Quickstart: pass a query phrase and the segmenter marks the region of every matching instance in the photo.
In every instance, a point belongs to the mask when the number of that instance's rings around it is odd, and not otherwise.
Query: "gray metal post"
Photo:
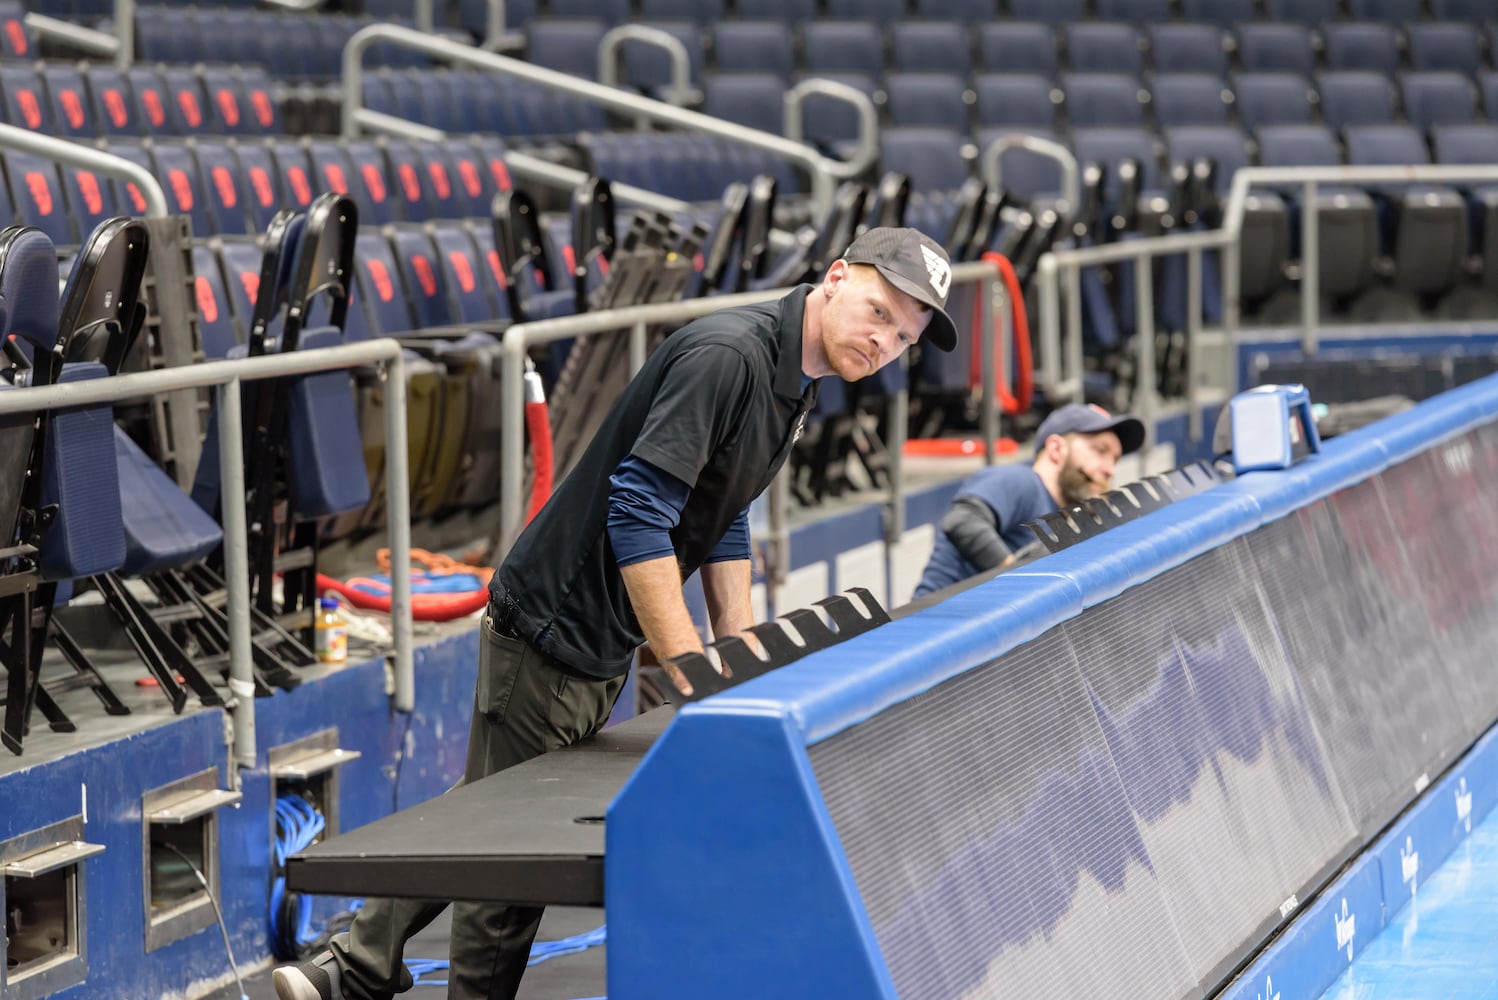
[[[894,545],[900,540],[905,528],[903,449],[908,438],[909,393],[908,387],[909,371],[909,352],[902,354],[898,361],[904,375],[904,386],[889,399],[887,406],[889,468],[890,482],[885,521],[885,537],[887,544]]]
[[[768,547],[770,554],[767,579],[771,589],[785,584],[789,572],[790,550],[788,519],[790,500],[790,469],[788,464],[782,468],[772,481],[769,492],[769,530]],[[776,608],[777,613],[789,609]]]
[[[500,529],[497,534],[502,541],[498,556],[507,551],[523,524],[524,417],[524,378],[526,355],[526,324],[509,327],[503,338],[502,349],[500,400],[502,411],[501,444]]]
[[[1065,348],[1067,380],[1062,383],[1073,387],[1069,395],[1073,401],[1082,402],[1085,395],[1083,375],[1084,364],[1082,299],[1080,265],[1068,262],[1065,266],[1067,282],[1067,323],[1065,337]]]
[[[1060,326],[1059,291],[1058,287],[1057,262],[1053,253],[1049,252],[1041,256],[1037,266],[1040,356],[1043,362],[1044,383],[1049,394],[1060,396],[1063,383],[1063,371]]]
[[[998,429],[997,410],[997,396],[994,366],[994,332],[995,300],[999,286],[998,278],[990,277],[979,283],[977,291],[980,307],[980,325],[974,335],[979,336],[982,392],[980,416],[980,428],[985,466],[993,465],[995,460],[995,441]]]
[[[238,770],[256,767],[255,689],[250,621],[249,572],[243,454],[241,384],[237,378],[218,385],[218,421],[227,620],[230,648],[230,670],[228,685],[233,697],[231,708],[235,762],[234,787],[238,788]]]
[[[1186,394],[1188,406],[1188,437],[1193,442],[1201,441],[1203,432],[1203,415],[1200,400],[1200,365],[1202,318],[1202,249],[1193,247],[1187,255],[1186,373],[1187,385]]]
[[[1315,353],[1317,342],[1317,324],[1319,308],[1319,231],[1316,198],[1317,184],[1313,179],[1304,183],[1302,197],[1302,273],[1301,292],[1302,348],[1308,355]]]
[[[640,371],[646,362],[648,344],[647,340],[648,326],[642,321],[635,324],[630,328],[629,343],[629,360],[631,377]]]
[[[995,326],[999,343],[1003,344],[1006,362],[1003,369],[1007,374],[1014,371],[1012,354],[1009,347],[1013,339],[1012,318],[1013,308],[1007,289],[996,270],[994,275],[983,283],[989,291],[989,308],[996,316]],[[1002,416],[997,386],[993,386],[990,390],[985,392],[982,414],[984,436],[987,443],[985,449],[985,466],[994,464],[996,443],[1002,431]]]
[[[1241,324],[1241,248],[1239,240],[1235,238],[1227,242],[1218,253],[1221,270],[1221,285],[1223,292],[1224,328],[1231,345]]]
[[[394,708],[402,713],[414,711],[414,670],[410,583],[410,516],[406,413],[406,388],[403,357],[397,354],[384,363],[386,453],[385,486],[391,569],[391,625],[395,651],[394,675],[395,681]]]
[[[1133,410],[1145,427],[1144,448],[1149,448],[1154,442],[1154,422],[1156,410],[1155,380],[1156,376],[1155,327],[1151,258],[1143,257],[1135,262],[1135,277],[1137,304],[1136,322],[1137,360],[1138,365]]]

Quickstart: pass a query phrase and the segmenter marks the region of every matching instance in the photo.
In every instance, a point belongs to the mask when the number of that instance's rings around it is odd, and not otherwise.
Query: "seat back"
[[[149,254],[149,237],[145,224],[137,219],[114,218],[95,228],[75,259],[62,292],[58,332],[58,349],[65,363],[101,362],[109,374],[116,374],[144,324],[146,308],[140,294]]]

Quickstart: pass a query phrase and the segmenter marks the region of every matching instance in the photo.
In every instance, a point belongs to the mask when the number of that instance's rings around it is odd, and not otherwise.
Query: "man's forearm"
[[[679,689],[688,694],[692,691],[678,669],[666,662],[672,658],[690,652],[704,652],[704,646],[688,612],[682,595],[680,569],[674,557],[663,557],[631,564],[620,569],[635,615],[653,652]]]
[[[738,634],[755,623],[750,594],[751,560],[731,560],[704,564],[700,571],[709,618],[715,638],[722,638]]]

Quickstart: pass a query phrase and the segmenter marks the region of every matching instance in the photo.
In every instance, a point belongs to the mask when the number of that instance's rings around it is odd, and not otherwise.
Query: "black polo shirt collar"
[[[781,299],[781,316],[778,334],[778,353],[774,389],[777,395],[800,400],[804,394],[802,364],[804,314],[807,298],[815,286],[803,283]]]

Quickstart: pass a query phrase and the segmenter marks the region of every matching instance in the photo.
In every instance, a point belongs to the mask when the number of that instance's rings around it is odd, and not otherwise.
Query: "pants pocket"
[[[476,696],[477,707],[493,724],[502,724],[513,694],[527,647],[520,640],[499,634],[493,627],[492,619],[486,615],[482,634]]]

